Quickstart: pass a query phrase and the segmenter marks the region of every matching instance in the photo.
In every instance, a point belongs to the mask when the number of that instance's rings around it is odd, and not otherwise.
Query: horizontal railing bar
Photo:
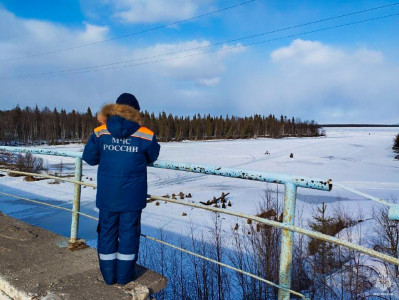
[[[200,258],[211,262],[243,274],[253,278],[261,281],[277,288],[285,290],[304,299],[308,299],[305,296],[297,292],[283,287],[279,285],[256,275],[234,267],[207,257],[196,253],[171,244],[166,242],[144,234],[141,234],[141,236],[148,239],[165,245],[172,248],[180,251]],[[0,192],[2,194],[14,198],[47,206],[54,208],[61,209],[67,211],[73,212],[91,219],[98,221],[98,218],[84,213],[56,205],[50,204],[42,201],[34,200],[23,197],[16,196],[8,193]]]
[[[332,189],[332,185],[331,180],[320,179],[283,174],[249,170],[205,165],[157,160],[157,161],[147,166],[151,167],[196,173],[199,173],[235,178],[280,184],[292,183],[299,187],[306,188],[329,191]],[[70,157],[82,157],[82,152],[58,151],[49,149],[20,147],[0,146],[0,151],[5,151],[21,153],[28,153],[44,155],[54,155]]]
[[[233,212],[223,209],[205,206],[193,203],[181,201],[159,196],[149,195],[150,199],[155,200],[159,200],[168,202],[197,208],[210,211],[222,213],[242,218],[246,218],[261,223],[271,226],[296,232],[318,239],[322,240],[349,248],[360,252],[383,260],[392,264],[399,265],[399,259],[356,244],[351,243],[331,236],[294,226],[250,215]],[[56,179],[93,187],[97,185],[84,182],[79,182],[65,178],[58,178]],[[44,177],[46,175],[40,174],[23,172],[11,170],[0,169],[0,171],[6,172],[23,173],[34,176],[40,176]]]
[[[0,169],[0,172],[5,172],[15,174],[23,175],[28,176],[32,176],[44,178],[51,179],[59,180],[71,183],[78,184],[95,188],[97,188],[97,185],[95,184],[84,182],[82,182],[67,178],[63,177],[59,177],[51,175],[44,174],[38,173],[33,173],[20,171],[8,169]]]
[[[44,155],[59,156],[70,157],[74,158],[78,157],[82,157],[82,152],[67,151],[59,150],[54,150],[42,148],[17,147],[5,146],[0,146],[0,151],[5,151],[19,153],[28,153]]]
[[[183,163],[168,161],[160,161],[158,160],[148,166],[152,167],[197,173],[199,173],[244,179],[280,184],[291,183],[295,184],[298,187],[306,188],[329,191],[332,189],[332,184],[330,179],[328,180],[305,177],[259,171],[212,166],[199,164]]]

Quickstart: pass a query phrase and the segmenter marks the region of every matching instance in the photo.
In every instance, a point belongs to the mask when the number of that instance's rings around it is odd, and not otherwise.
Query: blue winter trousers
[[[98,244],[97,248],[98,252],[100,268],[103,277],[106,284],[125,284],[135,279],[135,267],[138,256],[141,228],[141,210],[125,212],[113,212],[100,209],[99,215],[98,234]]]

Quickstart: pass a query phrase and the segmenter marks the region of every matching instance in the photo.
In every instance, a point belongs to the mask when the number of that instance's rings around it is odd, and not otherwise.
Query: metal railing
[[[244,218],[282,229],[282,235],[280,255],[279,284],[273,283],[257,276],[202,256],[148,236],[142,236],[195,256],[205,259],[247,275],[279,288],[279,300],[285,300],[290,298],[290,292],[305,299],[303,295],[290,289],[291,283],[292,252],[293,246],[293,232],[295,232],[331,243],[346,247],[377,258],[392,264],[399,265],[399,259],[359,245],[324,234],[310,230],[294,226],[297,187],[329,191],[333,188],[332,180],[327,180],[296,176],[281,174],[203,165],[165,161],[155,161],[150,167],[159,168],[221,176],[281,184],[285,185],[284,196],[283,219],[282,223],[254,216],[196,204],[153,195],[149,195],[150,199],[164,201]],[[0,169],[0,171],[15,173],[23,175],[32,175],[66,181],[74,184],[74,197],[72,210],[63,208],[72,212],[70,243],[76,242],[78,235],[79,215],[87,216],[96,219],[96,218],[80,212],[80,194],[82,185],[96,187],[96,184],[82,182],[82,153],[78,152],[63,151],[35,148],[2,146],[0,151],[71,157],[75,159],[75,176],[73,180],[44,174],[37,174],[5,169]],[[336,185],[349,191],[363,196],[384,205],[389,206],[389,219],[394,220],[399,220],[399,205],[391,203],[385,201],[340,184]],[[29,201],[29,199],[1,193],[9,196]]]

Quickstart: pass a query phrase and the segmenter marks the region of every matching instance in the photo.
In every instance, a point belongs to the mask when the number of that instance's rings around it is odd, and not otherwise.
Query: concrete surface
[[[107,286],[103,281],[99,269],[96,249],[88,248],[81,250],[71,251],[66,248],[68,240],[67,238],[12,218],[0,212],[0,299],[40,299],[44,300],[75,299],[147,299],[147,294],[156,293],[165,287],[167,279],[158,274],[139,266],[137,271],[138,277],[135,282],[124,286],[115,285]]]

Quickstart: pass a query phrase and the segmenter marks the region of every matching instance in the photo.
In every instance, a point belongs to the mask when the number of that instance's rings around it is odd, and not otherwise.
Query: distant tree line
[[[307,137],[325,135],[319,125],[313,121],[309,122],[280,115],[279,119],[273,115],[266,116],[256,115],[248,117],[222,116],[217,117],[209,115],[177,116],[163,112],[157,115],[143,111],[144,124],[156,133],[158,140],[164,142],[171,141],[217,139],[241,139],[263,137],[277,138],[290,136]],[[90,135],[93,129],[99,125],[90,108],[84,114],[74,110],[67,112],[63,108],[59,111],[55,108],[51,111],[47,106],[43,109],[26,107],[22,109],[18,106],[13,109],[0,112],[0,142],[5,143],[35,144],[39,143],[60,144],[85,141]]]
[[[86,113],[80,113],[73,110],[68,113],[62,108],[59,112],[55,107],[52,111],[47,107],[40,110],[37,106],[33,109],[29,107],[22,109],[17,105],[14,109],[5,111],[0,111],[0,142],[9,143],[13,142],[26,144],[42,142],[52,144],[64,143],[74,141],[81,141],[85,139],[97,125],[97,120],[92,114],[89,107]]]
[[[278,138],[282,137],[293,136],[307,137],[324,135],[324,133],[319,125],[313,121],[309,122],[303,122],[299,119],[289,119],[285,116],[281,116],[277,118],[273,115],[266,116],[256,115],[248,117],[221,116],[202,115],[198,114],[191,117],[174,116],[163,112],[157,116],[153,113],[144,112],[144,124],[153,130],[160,141],[202,140],[207,139],[242,139],[264,137]]]

